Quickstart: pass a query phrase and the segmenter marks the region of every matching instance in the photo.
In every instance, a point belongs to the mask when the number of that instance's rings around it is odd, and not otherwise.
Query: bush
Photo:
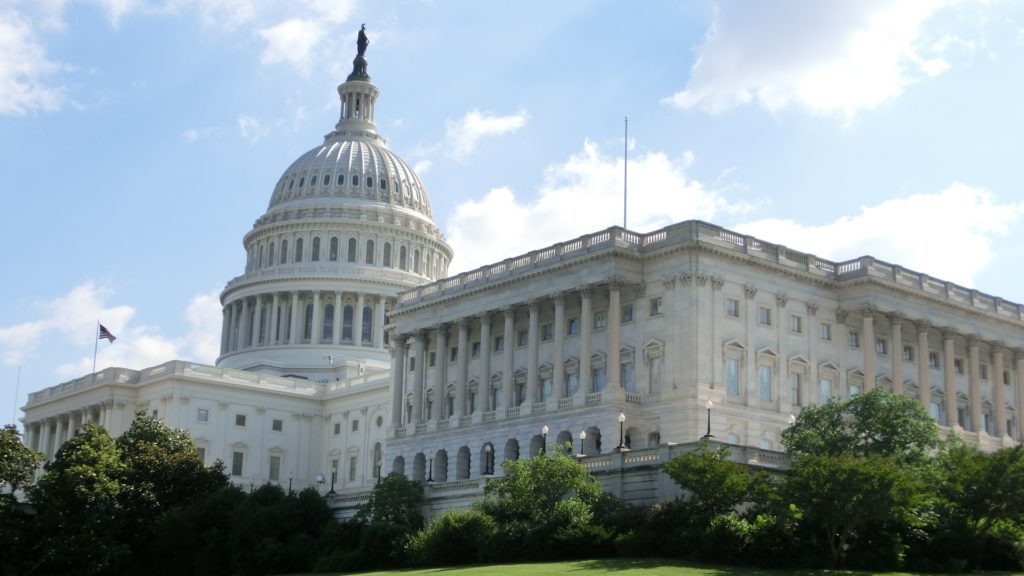
[[[454,565],[478,563],[483,562],[487,556],[497,529],[496,524],[492,518],[478,510],[450,510],[437,519],[429,526],[412,537],[407,548],[407,554],[411,563],[429,565]]]
[[[703,561],[733,564],[745,564],[748,552],[753,536],[753,527],[750,522],[734,513],[716,515],[708,524],[700,541],[700,556]]]

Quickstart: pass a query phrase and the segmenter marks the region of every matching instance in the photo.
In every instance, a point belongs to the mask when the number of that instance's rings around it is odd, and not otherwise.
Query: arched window
[[[348,247],[347,258],[349,262],[356,262],[356,250],[357,242],[355,238],[350,238],[348,241]]]
[[[320,255],[320,238],[315,236],[312,243],[311,260],[314,262],[319,261]]]
[[[353,187],[358,186],[359,182],[359,179],[357,175],[353,175],[352,178],[352,185]]]
[[[330,241],[329,252],[329,261],[334,262],[338,260],[338,256],[339,242],[337,237],[332,237]]]
[[[288,244],[288,240],[282,240],[280,254],[280,264],[285,264],[287,260]]]
[[[325,174],[323,180],[323,186],[329,186],[331,179],[331,175],[329,174]]]
[[[373,311],[371,306],[365,306],[362,313],[361,338],[362,344],[367,345],[372,343]]]
[[[380,182],[380,188],[383,190],[387,190],[386,180],[385,179],[381,179]]]
[[[405,246],[401,246],[399,252],[399,268],[403,270],[407,270],[407,250]]]
[[[301,177],[298,185],[301,189],[303,186],[305,181],[305,177]]]
[[[324,309],[322,324],[322,333],[321,337],[322,341],[329,342],[333,341],[333,330],[334,304],[327,304]]]
[[[273,265],[275,260],[274,242],[270,242],[268,250],[268,265]]]
[[[374,252],[375,244],[372,239],[366,241],[365,262],[368,264],[374,264]]]
[[[263,246],[262,244],[258,247],[258,251],[257,260],[256,266],[262,268],[265,264],[263,260]]]
[[[303,246],[304,242],[303,238],[298,238],[296,241],[294,262],[302,262],[303,258]]]
[[[289,183],[288,188],[290,190],[292,189],[295,183],[294,178],[292,178]]]
[[[305,312],[303,338],[305,340],[309,340],[312,338],[313,318],[313,304],[306,304]]]
[[[413,273],[420,273],[420,253],[418,249],[415,249],[413,255]]]
[[[350,343],[353,341],[353,307],[349,305],[346,305],[343,310],[342,341]]]
[[[384,267],[391,267],[391,246],[389,242],[385,242],[383,249],[383,256],[382,263]]]
[[[369,175],[366,179],[366,185],[369,189],[373,187],[373,177]]]

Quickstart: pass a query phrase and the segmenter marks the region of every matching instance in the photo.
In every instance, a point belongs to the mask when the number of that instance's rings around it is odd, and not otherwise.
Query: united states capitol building
[[[681,447],[707,434],[733,445],[738,459],[762,466],[782,465],[780,434],[802,407],[880,387],[917,399],[941,425],[990,450],[1022,440],[1020,416],[1024,409],[1024,306],[866,256],[837,263],[698,221],[687,221],[645,234],[614,226],[450,277],[446,272],[454,253],[433,220],[428,192],[417,174],[391,150],[376,128],[378,89],[367,74],[362,45],[352,73],[339,87],[341,118],[322,143],[293,161],[273,188],[267,210],[243,239],[248,264],[224,289],[221,353],[214,366],[176,360],[140,370],[110,368],[33,393],[24,409],[25,442],[49,457],[86,422],[99,422],[115,436],[126,430],[138,409],[159,417],[172,427],[188,429],[207,465],[220,458],[235,484],[315,486],[340,508],[362,497],[379,476],[394,472],[428,482],[435,499],[471,499],[506,460],[536,455],[550,446],[570,446],[594,472],[649,470],[632,499],[650,502],[665,490],[650,471]],[[620,474],[618,492],[629,492]]]

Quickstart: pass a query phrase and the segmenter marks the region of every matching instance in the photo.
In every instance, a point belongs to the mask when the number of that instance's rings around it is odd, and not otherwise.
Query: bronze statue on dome
[[[369,81],[370,78],[367,72],[367,61],[365,57],[365,52],[368,46],[369,42],[368,38],[365,32],[365,25],[364,23],[358,33],[357,42],[357,55],[353,61],[353,70],[346,80],[351,81],[355,80],[362,81]]]

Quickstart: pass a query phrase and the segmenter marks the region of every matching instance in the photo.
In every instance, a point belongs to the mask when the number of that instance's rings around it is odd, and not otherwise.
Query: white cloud
[[[198,0],[196,4],[201,21],[206,27],[218,27],[225,30],[233,30],[252,21],[256,15],[256,8],[253,0]]]
[[[182,140],[188,143],[192,143],[208,137],[219,129],[216,127],[206,127],[202,128],[189,128],[183,131],[181,136]],[[241,117],[239,121],[240,125],[240,130],[242,129],[241,124]]]
[[[429,171],[432,166],[432,161],[428,159],[424,159],[417,161],[413,167],[413,171],[418,175],[423,176]]]
[[[487,136],[496,136],[515,132],[525,124],[529,117],[528,111],[523,110],[511,115],[500,116],[474,109],[464,115],[461,119],[454,121],[450,120],[446,121],[446,142],[449,153],[456,158],[464,158],[474,151],[480,139]]]
[[[259,119],[245,114],[240,114],[237,121],[238,126],[242,136],[251,142],[255,142],[266,136],[269,132],[267,128],[263,126]]]
[[[267,64],[288,63],[305,72],[310,69],[314,48],[323,37],[325,32],[321,24],[314,20],[297,18],[291,18],[274,26],[262,29],[258,31],[259,36],[267,42],[261,57],[261,62]]]
[[[494,188],[482,198],[460,203],[447,223],[447,237],[454,249],[456,257],[451,272],[473,268],[611,226],[622,224],[623,162],[622,157],[608,158],[601,154],[598,145],[588,141],[584,143],[582,151],[563,162],[547,167],[536,199],[531,201],[520,200],[510,188]],[[662,153],[651,152],[629,159],[629,229],[643,231],[650,230],[690,218],[711,219],[723,208],[724,202],[717,192],[705,189],[701,183],[687,178],[683,171],[690,156],[673,159]]]
[[[121,18],[130,12],[143,6],[142,0],[99,0],[106,11],[112,27],[116,29],[119,26]]]
[[[29,21],[13,10],[0,11],[0,114],[13,115],[22,115],[31,111],[52,111],[60,108],[66,101],[63,87],[48,84],[47,79],[57,71],[59,66],[47,58],[45,48]]]
[[[322,18],[332,23],[340,23],[345,21],[349,18],[353,11],[355,6],[355,2],[346,0],[305,0],[305,4],[315,13]]]
[[[993,242],[995,237],[1007,234],[1009,225],[1024,215],[1024,203],[999,204],[993,194],[986,190],[957,183],[937,193],[913,195],[905,198],[891,199],[874,206],[865,207],[855,216],[843,217],[825,225],[806,226],[791,220],[767,219],[747,223],[735,227],[740,231],[771,242],[833,260],[845,260],[868,255],[939,278],[972,287],[975,275],[989,264],[994,256]]]
[[[190,328],[187,344],[193,360],[203,363],[213,363],[220,354],[220,345],[222,322],[222,309],[219,298],[219,290],[213,290],[208,293],[198,295],[191,299],[186,310],[186,318],[189,322]]]
[[[922,26],[947,3],[939,0],[902,1],[892,0],[840,2],[804,1],[742,3],[730,1],[720,2],[685,89],[666,100],[682,108],[698,107],[713,113],[754,102],[773,112],[796,104],[822,114],[841,113],[850,119],[857,110],[874,107],[901,94],[904,88],[923,77],[939,75],[950,67],[933,43],[926,42]]]

